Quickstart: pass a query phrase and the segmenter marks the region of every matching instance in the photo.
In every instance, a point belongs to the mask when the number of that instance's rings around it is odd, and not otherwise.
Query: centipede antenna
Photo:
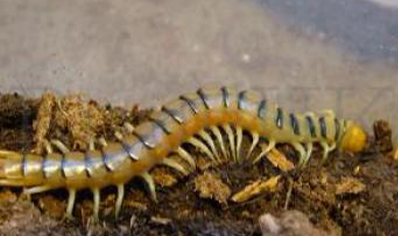
[[[240,155],[240,151],[242,143],[243,136],[243,132],[242,128],[238,126],[236,129],[237,136],[236,151],[237,159],[240,163],[241,162]]]
[[[144,180],[147,184],[148,188],[148,190],[153,201],[156,202],[157,202],[156,191],[156,189],[154,181],[152,177],[148,172],[144,172],[144,173],[140,175]]]
[[[216,162],[215,158],[210,150],[203,142],[196,138],[194,137],[190,137],[187,142],[193,145],[198,148],[202,151],[210,158],[212,162]]]
[[[69,194],[67,206],[65,216],[66,218],[71,219],[73,218],[72,214],[75,201],[76,194],[76,190],[74,189],[68,189]]]
[[[205,140],[205,142],[209,145],[212,152],[215,157],[216,157],[218,163],[219,162],[220,162],[219,154],[218,153],[214,142],[212,138],[206,131],[202,130],[198,132],[198,135]]]
[[[210,129],[217,139],[220,145],[221,151],[223,155],[224,159],[227,159],[227,154],[223,139],[221,132],[217,126],[213,126],[211,127],[210,128]]]
[[[118,184],[117,186],[116,184],[117,190],[117,197],[115,205],[115,218],[116,220],[119,214],[122,206],[122,205],[124,197],[124,185],[122,184]]]
[[[251,133],[252,137],[252,143],[246,156],[246,159],[249,159],[253,151],[257,144],[258,144],[259,140],[260,137],[258,133],[253,132]]]
[[[182,173],[182,174],[186,176],[190,174],[189,173],[181,164],[174,160],[169,158],[164,158],[162,162],[162,164],[163,164]]]
[[[235,143],[234,136],[231,126],[227,125],[223,125],[223,127],[225,131],[227,134],[230,145],[230,152],[231,150],[230,157],[234,158],[233,159],[235,163],[237,159],[236,160],[235,149]]]
[[[98,222],[99,220],[99,215],[100,199],[100,190],[97,188],[93,188],[92,190],[94,202],[93,215],[94,222]]]
[[[299,154],[299,165],[301,165],[301,167],[304,163],[307,155],[305,150],[303,146],[301,145],[303,144],[298,143],[294,143],[292,144],[295,149]]]
[[[194,169],[196,169],[196,164],[194,158],[184,149],[180,146],[179,148],[178,146],[177,152],[180,157],[189,163],[190,166]]]
[[[68,148],[59,140],[58,139],[54,139],[50,141],[52,145],[53,145],[60,151],[64,154],[68,153],[70,152]]]
[[[261,158],[274,148],[276,144],[275,140],[269,140],[269,144],[267,145],[261,145],[262,149],[263,149],[261,153],[254,159],[253,164],[257,163]]]

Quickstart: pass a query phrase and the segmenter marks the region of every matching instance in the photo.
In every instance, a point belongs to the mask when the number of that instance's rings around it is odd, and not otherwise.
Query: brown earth
[[[376,122],[374,127],[377,139],[371,135],[369,145],[363,153],[354,156],[344,153],[333,152],[324,166],[319,165],[321,153],[318,147],[306,168],[285,173],[276,168],[265,159],[255,166],[249,163],[235,164],[228,163],[215,167],[207,166],[186,177],[181,176],[166,168],[155,168],[153,173],[158,181],[157,193],[159,198],[157,204],[151,201],[141,181],[137,179],[132,180],[126,187],[126,194],[121,215],[117,220],[113,220],[113,208],[115,200],[115,192],[112,187],[104,189],[101,194],[101,223],[95,224],[91,221],[92,207],[92,197],[90,191],[82,191],[78,196],[74,211],[75,220],[63,220],[62,215],[66,206],[67,192],[63,190],[56,190],[34,195],[29,199],[21,194],[21,189],[0,187],[0,235],[262,235],[258,221],[260,216],[266,213],[283,217],[287,210],[297,210],[305,214],[316,227],[327,232],[331,235],[398,235],[398,164],[388,155],[391,150],[391,130],[387,122]],[[84,150],[90,138],[104,137],[108,141],[115,140],[114,131],[122,131],[122,124],[127,121],[135,126],[146,119],[150,111],[140,109],[136,106],[131,109],[126,109],[109,105],[104,106],[77,96],[68,96],[56,99],[55,105],[49,106],[48,100],[30,99],[15,94],[0,95],[0,149],[23,151],[37,150],[38,140],[47,139],[60,139],[70,149]],[[281,175],[275,193],[266,192],[242,203],[235,203],[227,198],[255,181],[277,175]],[[197,183],[204,173],[211,173],[218,178],[216,182],[228,195],[215,198],[202,198]],[[277,148],[292,161],[296,161],[296,155],[289,145],[281,145]],[[302,231],[285,235],[303,235]],[[244,147],[247,151],[247,139]]]

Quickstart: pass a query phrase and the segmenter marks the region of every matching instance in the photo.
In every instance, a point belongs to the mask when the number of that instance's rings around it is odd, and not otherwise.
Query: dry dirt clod
[[[344,177],[340,183],[336,186],[336,195],[339,195],[347,193],[356,194],[357,194],[364,191],[366,187],[367,186],[357,179],[352,177]]]
[[[393,150],[392,139],[392,131],[390,123],[386,121],[382,120],[377,120],[379,121],[374,122],[373,129],[375,137],[375,147],[381,152],[388,152]]]
[[[253,197],[262,194],[260,193],[271,192],[275,192],[277,189],[278,184],[280,177],[279,175],[270,178],[266,180],[258,180],[255,182],[247,186],[241,191],[233,195],[231,199],[235,202],[243,202]]]
[[[164,187],[169,187],[177,183],[177,178],[168,171],[167,172],[167,168],[163,168],[157,167],[159,168],[155,168],[151,171],[151,175],[153,178],[155,183]]]
[[[210,198],[214,199],[220,203],[225,204],[226,204],[231,194],[231,191],[229,187],[224,183],[222,181],[219,176],[209,172],[205,172],[205,173],[195,178],[194,182],[195,186],[195,191],[199,192],[200,197],[203,198]]]
[[[73,143],[74,149],[79,149],[86,150],[89,143],[96,135],[100,130],[104,129],[105,122],[105,118],[103,113],[95,102],[89,102],[85,101],[81,95],[68,95],[57,101],[57,108],[55,114],[55,118],[56,124],[60,127],[68,130],[71,134],[73,139]]]
[[[33,123],[33,128],[35,131],[34,139],[35,145],[34,149],[33,147],[33,152],[37,154],[42,154],[44,145],[44,141],[49,130],[53,112],[54,107],[56,103],[56,98],[55,94],[51,91],[45,91],[41,97],[39,105],[36,119]]]

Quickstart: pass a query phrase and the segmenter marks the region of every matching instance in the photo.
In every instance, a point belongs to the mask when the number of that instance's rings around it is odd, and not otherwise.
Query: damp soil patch
[[[316,150],[306,168],[299,170],[282,171],[265,158],[255,165],[245,160],[239,163],[225,162],[216,166],[203,164],[204,168],[199,168],[187,177],[165,167],[156,167],[151,172],[157,184],[157,203],[151,199],[141,179],[134,179],[126,185],[126,192],[120,217],[116,221],[113,214],[116,197],[116,188],[109,186],[101,191],[100,223],[93,223],[91,217],[93,204],[91,192],[86,189],[78,193],[74,213],[75,218],[71,220],[63,219],[67,198],[67,191],[61,189],[33,195],[30,199],[22,194],[19,188],[0,187],[0,235],[179,235],[262,235],[259,223],[260,216],[267,214],[278,216],[294,209],[304,214],[314,226],[329,235],[398,235],[398,163],[392,158],[391,131],[386,121],[376,121],[370,136],[370,141],[365,151],[355,156],[344,153],[333,152],[324,165],[320,165],[321,153],[320,147]],[[26,98],[17,94],[0,94],[0,149],[22,152],[42,152],[45,148],[46,140],[61,140],[70,150],[84,151],[92,140],[104,139],[109,142],[116,141],[115,132],[123,133],[123,126],[127,122],[135,126],[147,120],[152,110],[142,109],[137,105],[130,108],[113,106],[86,99],[78,95],[58,97],[48,92],[40,98]],[[256,184],[268,187],[241,202],[233,201],[233,196],[245,189],[256,188]],[[279,145],[277,150],[293,163],[297,161],[296,155],[289,145]],[[266,185],[266,181],[278,175],[277,181],[270,187]],[[203,155],[192,149],[193,156],[199,161]],[[249,149],[249,142],[244,140],[243,153]],[[303,235],[298,232],[290,235]]]

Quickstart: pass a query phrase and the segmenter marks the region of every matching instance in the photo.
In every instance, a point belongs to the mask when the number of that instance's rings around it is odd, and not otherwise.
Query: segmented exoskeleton
[[[353,152],[361,151],[366,141],[366,136],[363,130],[351,121],[336,119],[333,112],[325,112],[319,116],[313,113],[299,114],[289,113],[252,91],[236,91],[230,88],[223,87],[219,89],[199,89],[196,93],[186,94],[164,105],[158,110],[151,114],[150,120],[139,125],[133,129],[131,134],[119,138],[119,142],[109,143],[99,150],[90,150],[86,152],[70,152],[64,148],[62,153],[54,153],[50,151],[44,156],[6,151],[0,151],[0,185],[24,187],[24,193],[31,194],[58,188],[68,188],[69,196],[66,214],[71,216],[77,191],[84,188],[90,188],[94,196],[94,218],[98,218],[100,195],[100,189],[106,186],[115,185],[118,191],[115,211],[117,215],[120,211],[124,194],[124,185],[134,177],[142,177],[148,185],[151,197],[156,200],[155,184],[149,172],[156,165],[166,165],[186,175],[195,170],[197,161],[182,144],[189,143],[205,154],[214,164],[229,160],[234,162],[247,161],[257,162],[278,143],[289,143],[296,149],[299,155],[299,166],[303,166],[309,161],[314,143],[319,143],[324,149],[324,160],[330,151],[336,147]],[[252,135],[252,142],[247,154],[243,158],[240,151],[244,129]],[[258,144],[261,137],[267,138],[268,145],[262,145],[262,152],[254,157],[251,152]],[[170,158],[177,155],[180,159]],[[225,134],[227,142],[223,139]]]

